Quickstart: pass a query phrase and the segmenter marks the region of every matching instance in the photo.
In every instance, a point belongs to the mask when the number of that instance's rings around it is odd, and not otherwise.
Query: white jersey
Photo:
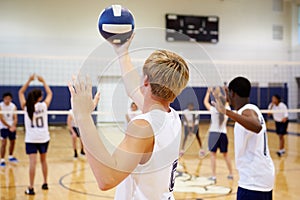
[[[268,108],[272,110],[275,110],[275,111],[280,110],[284,112],[280,112],[276,113],[278,112],[273,113],[273,117],[276,122],[282,122],[283,119],[288,117],[288,115],[287,106],[283,103],[281,102],[277,105],[273,105],[273,107],[271,103]],[[272,106],[272,109],[271,108]]]
[[[74,113],[73,112],[71,108],[69,111],[69,115],[70,115],[72,119],[71,122],[71,126],[74,127],[78,127],[75,123]]]
[[[39,102],[35,104],[35,111],[33,114],[33,120],[30,119],[27,112],[26,107],[25,108],[25,115],[24,113],[25,119],[24,117],[25,125],[25,142],[28,143],[44,143],[50,140],[50,137],[48,129],[48,123],[47,106],[45,102]]]
[[[227,126],[228,116],[226,115],[224,115],[224,119],[221,125],[220,126],[219,120],[219,116],[220,114],[214,106],[210,106],[211,120],[209,131],[210,132],[217,132],[226,134],[227,133],[226,124]],[[230,106],[226,106],[226,109],[230,110]]]
[[[1,111],[9,111],[9,113],[2,114],[3,117],[7,124],[11,125],[9,126],[13,125],[14,118],[12,117],[14,116],[13,111],[16,110],[16,107],[14,103],[10,102],[10,103],[11,104],[7,105],[3,102],[1,102],[0,105]],[[0,120],[0,129],[6,129],[9,127],[5,126]]]
[[[141,119],[146,120],[152,127],[154,134],[155,142],[151,158],[144,164],[139,164],[133,172],[124,180],[118,185],[115,195],[115,200],[174,200],[173,191],[176,170],[178,159],[181,135],[181,122],[178,114],[171,107],[171,112],[167,113],[160,110],[153,110],[145,114],[139,115],[132,120]]]
[[[129,119],[129,121],[130,121],[136,117],[137,116],[141,114],[142,114],[141,110],[137,109],[139,110],[134,111],[128,110],[127,115]],[[128,124],[127,119],[125,121],[125,130],[127,128]]]
[[[274,165],[269,152],[267,135],[266,130],[266,125],[263,117],[260,111],[257,106],[251,104],[247,104],[238,110],[238,114],[242,114],[243,110],[249,109],[254,110],[257,114],[260,121],[262,127],[261,131],[257,134],[246,129],[238,123],[236,121],[234,128],[235,155],[236,164],[237,170],[238,168],[240,178],[238,184],[241,187],[245,189],[257,191],[270,191],[273,189],[274,181]]]
[[[130,120],[130,121],[135,117],[143,113],[139,110],[134,111],[128,110],[128,113],[127,114]]]
[[[194,125],[198,125],[199,123],[198,115],[190,113],[193,110],[186,109],[182,111],[184,112],[183,113],[187,121],[187,123],[184,119],[184,125],[186,125],[190,127],[193,127]]]

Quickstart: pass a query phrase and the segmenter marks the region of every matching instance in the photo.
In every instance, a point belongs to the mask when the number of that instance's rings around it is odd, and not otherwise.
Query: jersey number
[[[38,128],[43,128],[44,126],[43,118],[41,115],[40,117],[36,117],[35,120],[37,129]],[[31,122],[31,127],[34,128],[35,126],[34,127],[32,120]]]
[[[267,143],[266,139],[267,141],[266,136],[266,132],[264,132],[264,152],[263,152],[265,157],[266,155],[267,157]]]
[[[176,170],[178,163],[178,159],[177,159],[173,162],[172,167],[170,182],[169,187],[169,192],[172,192],[174,188],[176,175]]]

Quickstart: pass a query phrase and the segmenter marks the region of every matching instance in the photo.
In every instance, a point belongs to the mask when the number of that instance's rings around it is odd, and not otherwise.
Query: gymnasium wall
[[[205,87],[188,87],[183,90],[183,91],[175,100],[172,104],[172,107],[176,110],[182,110],[187,109],[188,104],[192,103],[194,105],[194,109],[197,110],[206,110],[203,101],[206,94],[207,88]],[[256,104],[256,105],[262,109],[268,109],[268,106],[270,102],[269,100],[273,95],[278,94],[283,98],[285,103],[288,99],[288,89],[285,84],[281,87],[264,87],[254,86],[251,88],[250,97],[250,103]],[[199,119],[210,119],[210,115],[208,114],[201,114]],[[210,101],[212,101],[213,100],[211,96],[210,97]],[[267,117],[267,114],[263,116]]]
[[[300,61],[300,45],[299,30],[298,28],[300,23],[299,20],[299,13],[300,0],[296,0],[291,2],[291,45],[289,53],[290,53],[291,60],[296,61]]]
[[[99,36],[96,24],[99,14],[103,8],[114,3],[119,3],[131,9],[135,16],[137,27],[165,27],[164,17],[166,13],[173,13],[197,15],[216,15],[220,17],[220,41],[217,45],[203,44],[213,58],[217,60],[223,59],[228,60],[254,59],[257,60],[280,60],[288,58],[287,52],[290,40],[291,12],[290,1],[284,1],[283,12],[273,11],[273,0],[189,0],[188,2],[181,0],[163,0],[143,1],[129,0],[103,1],[91,0],[87,1],[75,0],[69,0],[61,1],[57,0],[49,1],[30,0],[26,1],[20,0],[12,1],[0,1],[0,20],[1,30],[0,34],[1,42],[0,53],[47,55],[85,56],[99,44],[103,40]],[[272,25],[283,25],[283,40],[272,40]]]
[[[51,89],[53,93],[53,96],[52,101],[49,107],[49,110],[63,110],[65,111],[70,109],[71,108],[70,101],[70,94],[67,86],[52,86]],[[22,110],[21,109],[18,97],[18,90],[19,90],[21,86],[5,86],[1,85],[0,88],[0,96],[2,97],[3,93],[6,92],[10,92],[13,96],[13,102],[17,107],[18,110]],[[49,115],[48,118],[49,124],[64,124],[66,123],[67,115],[58,115],[52,114],[54,115]],[[43,92],[43,94],[46,94],[44,88],[40,86],[36,85],[37,86],[30,86],[25,94],[26,97],[29,91],[33,89],[41,89]],[[24,115],[18,115],[18,123],[19,125],[24,124]]]
[[[98,15],[103,8],[114,3],[119,3],[131,9],[135,16],[137,28],[148,27],[165,27],[164,17],[166,13],[190,14],[195,15],[216,15],[220,17],[220,36],[218,44],[201,44],[209,56],[215,63],[215,68],[219,71],[222,81],[229,81],[235,76],[240,75],[247,76],[253,83],[259,83],[259,87],[268,87],[270,83],[287,83],[288,91],[288,104],[290,108],[296,108],[298,103],[297,96],[297,84],[295,78],[300,76],[300,64],[289,64],[288,61],[299,60],[299,46],[295,41],[295,29],[297,5],[294,1],[283,1],[283,11],[274,11],[273,0],[193,0],[185,1],[181,0],[147,1],[125,0],[120,1],[72,0],[61,1],[57,0],[49,1],[30,0],[26,1],[20,0],[13,1],[0,1],[0,85],[5,86],[12,85],[16,86],[24,83],[30,74],[35,72],[44,76],[51,86],[65,86],[72,75],[79,70],[87,56],[98,46],[103,43],[103,39],[98,35],[97,24]],[[205,87],[208,83],[196,73],[197,69],[191,69],[191,76],[190,87]],[[272,36],[272,25],[279,25],[283,27],[283,40],[274,40]],[[109,77],[119,78],[120,74],[117,67],[113,67],[107,75],[109,81]],[[145,35],[143,39],[150,43],[162,38],[165,35],[149,36]],[[113,84],[108,88],[103,88],[103,95],[112,96]],[[185,50],[190,54],[198,54],[194,50],[192,45],[185,44]],[[133,60],[138,67],[142,65],[141,58],[137,55]],[[173,43],[180,48],[183,43]],[[160,45],[164,46],[166,42],[162,41]],[[125,105],[129,104],[127,99]],[[297,117],[292,114],[292,118]]]

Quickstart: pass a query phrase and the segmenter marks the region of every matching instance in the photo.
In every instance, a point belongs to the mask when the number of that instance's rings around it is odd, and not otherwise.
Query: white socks
[[[285,153],[285,149],[281,149],[277,152],[284,153]]]

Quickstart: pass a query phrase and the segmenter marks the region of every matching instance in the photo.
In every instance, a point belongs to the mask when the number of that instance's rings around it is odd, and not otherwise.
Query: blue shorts
[[[72,127],[72,128],[76,134],[79,139],[80,135],[79,128],[77,127]],[[70,131],[71,136],[72,134],[72,132]]]
[[[287,129],[289,121],[287,119],[287,121],[283,123],[284,122],[275,122],[276,129],[276,133],[279,135],[283,135],[287,134]]]
[[[221,153],[227,153],[228,151],[228,139],[226,134],[217,132],[210,132],[209,135],[208,143],[209,151],[213,152],[217,152],[218,147],[219,148]]]
[[[1,129],[1,138],[6,139],[8,136],[9,140],[16,140],[16,131],[12,132],[8,129]]]
[[[198,125],[194,125],[192,128],[192,131],[190,131],[194,134],[198,134],[199,125],[198,127]],[[184,133],[186,137],[190,132],[189,131],[189,129],[192,127],[189,127],[186,125],[184,125]]]
[[[268,192],[257,191],[249,190],[239,187],[238,186],[237,196],[237,200],[272,200],[272,190]]]
[[[48,146],[49,144],[49,140],[48,142],[42,143],[25,143],[26,149],[26,154],[36,154],[38,152],[41,154],[47,153]]]

